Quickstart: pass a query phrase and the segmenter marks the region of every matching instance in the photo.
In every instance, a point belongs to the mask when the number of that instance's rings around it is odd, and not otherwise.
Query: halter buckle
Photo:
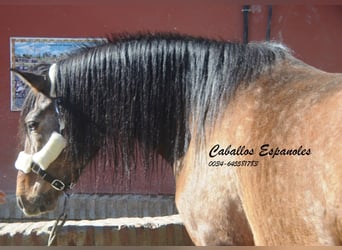
[[[65,188],[65,184],[61,181],[57,179],[56,179],[51,182],[51,186],[56,190],[59,191],[63,191]]]

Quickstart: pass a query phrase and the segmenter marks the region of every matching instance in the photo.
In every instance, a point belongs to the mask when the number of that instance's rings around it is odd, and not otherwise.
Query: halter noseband
[[[52,176],[48,173],[46,171],[52,162],[58,157],[65,147],[67,143],[65,139],[61,134],[63,132],[65,125],[64,120],[62,117],[63,115],[60,109],[60,99],[54,99],[54,104],[59,124],[59,133],[55,132],[52,133],[48,141],[41,150],[36,153],[32,154],[28,154],[23,151],[19,153],[18,157],[15,163],[16,169],[20,170],[26,174],[27,174],[31,171],[36,174],[40,176],[43,180],[47,181],[52,187],[58,191],[64,191],[72,188],[72,183],[67,185],[62,181]]]
[[[40,168],[40,166],[34,162],[32,162],[31,167],[32,172],[38,175],[44,180],[48,182],[55,190],[59,191],[63,191],[70,188],[70,185],[67,185],[62,181],[53,177],[44,170]]]

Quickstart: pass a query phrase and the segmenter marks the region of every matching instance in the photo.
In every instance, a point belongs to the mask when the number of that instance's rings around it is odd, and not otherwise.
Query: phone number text
[[[226,161],[228,162],[222,161],[209,161],[208,166],[211,167],[225,167],[223,166],[232,167],[254,167],[258,166],[258,161]]]

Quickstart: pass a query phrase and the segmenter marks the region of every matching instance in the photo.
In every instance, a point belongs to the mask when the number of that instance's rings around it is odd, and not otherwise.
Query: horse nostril
[[[43,205],[41,206],[40,207],[40,212],[45,212],[47,210],[45,206]]]
[[[23,202],[21,197],[18,197],[17,200],[17,204],[22,211],[24,208]]]

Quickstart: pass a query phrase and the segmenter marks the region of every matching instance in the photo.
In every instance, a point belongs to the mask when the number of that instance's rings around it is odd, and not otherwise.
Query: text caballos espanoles
[[[301,145],[298,147],[294,148],[272,147],[268,144],[263,144],[257,151],[253,148],[249,148],[245,146],[241,146],[241,145],[236,148],[231,145],[225,147],[221,147],[218,143],[210,149],[209,154],[210,157],[223,156],[229,156],[227,155],[236,156],[244,156],[253,155],[257,152],[260,157],[270,156],[273,158],[277,156],[307,156],[311,154],[311,148],[306,148]]]

